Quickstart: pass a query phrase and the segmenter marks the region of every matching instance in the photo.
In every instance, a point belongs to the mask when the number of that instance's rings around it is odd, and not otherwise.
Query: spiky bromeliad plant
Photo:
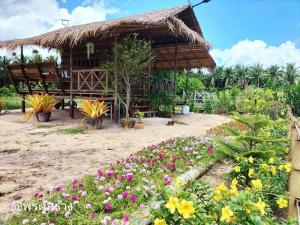
[[[38,121],[40,121],[39,117],[37,116],[41,113],[48,113],[50,118],[50,115],[53,110],[54,105],[58,102],[57,101],[53,96],[46,93],[41,93],[43,94],[37,94],[29,95],[28,98],[27,103],[31,106],[32,110],[26,113],[24,121],[28,121],[30,117],[34,114],[36,115]]]
[[[287,142],[287,138],[274,138],[267,132],[265,132],[265,128],[272,126],[276,126],[276,123],[282,123],[282,120],[276,121],[271,120],[266,116],[261,114],[249,115],[235,115],[230,118],[244,125],[247,129],[244,131],[239,132],[227,127],[227,129],[232,135],[234,137],[232,141],[228,141],[220,140],[219,143],[222,147],[221,152],[228,156],[233,158],[241,155],[246,157],[250,156],[257,157],[264,157],[266,158],[274,156],[284,148],[279,144],[275,149],[274,144],[271,150],[269,147],[270,143],[278,143]]]
[[[95,101],[87,100],[83,102],[80,107],[80,110],[85,117],[89,120],[86,120],[92,124],[92,125],[96,126],[96,129],[101,129],[102,127],[103,120],[104,116],[106,116],[109,109],[106,103],[105,102],[101,102],[98,100]]]

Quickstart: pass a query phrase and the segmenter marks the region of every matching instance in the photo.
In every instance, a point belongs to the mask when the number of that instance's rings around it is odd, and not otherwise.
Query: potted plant
[[[97,129],[102,129],[103,125],[103,118],[106,116],[108,111],[109,111],[107,104],[105,102],[97,100],[95,101],[87,100],[83,102],[80,107],[80,111],[86,116],[85,121],[93,126]]]
[[[137,122],[136,120],[135,127],[136,129],[140,129],[144,128],[144,122],[143,124],[142,120],[144,117],[144,112],[137,111],[136,114]]]
[[[38,122],[48,122],[51,116],[51,114],[53,110],[54,105],[57,103],[57,100],[52,96],[46,93],[41,93],[43,94],[37,94],[29,95],[28,98],[27,103],[31,106],[32,110],[26,113],[24,121],[26,121],[34,114],[35,114]]]

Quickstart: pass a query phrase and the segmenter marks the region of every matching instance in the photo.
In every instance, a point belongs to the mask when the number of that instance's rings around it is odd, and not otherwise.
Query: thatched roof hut
[[[158,69],[169,69],[175,66],[174,60],[176,57],[176,66],[180,69],[198,67],[202,67],[215,68],[215,63],[208,51],[210,47],[209,43],[204,38],[201,29],[191,6],[185,6],[172,8],[141,14],[126,17],[110,21],[105,21],[97,22],[81,25],[72,26],[60,29],[30,38],[10,40],[11,41],[0,41],[0,48],[4,48],[12,50],[20,46],[31,45],[35,45],[47,48],[65,49],[73,48],[79,51],[85,48],[85,42],[92,41],[97,43],[97,47],[106,47],[113,43],[114,36],[121,37],[129,33],[138,33],[141,38],[150,39],[153,43],[153,49],[156,60],[154,66]],[[98,60],[95,64],[100,62]]]

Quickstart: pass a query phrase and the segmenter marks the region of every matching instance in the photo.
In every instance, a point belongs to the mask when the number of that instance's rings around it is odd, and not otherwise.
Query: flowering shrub
[[[171,185],[174,177],[197,165],[202,165],[217,160],[212,153],[213,149],[211,140],[207,138],[201,138],[189,137],[187,138],[176,138],[144,149],[136,154],[109,166],[98,170],[96,175],[88,176],[80,180],[75,180],[69,185],[58,184],[53,189],[35,194],[35,203],[44,205],[41,210],[24,212],[10,219],[6,224],[31,224],[33,223],[46,225],[71,224],[101,224],[124,225],[130,223],[130,214],[136,210],[145,207],[148,201],[165,186]],[[181,199],[178,213],[186,218],[193,216],[193,206],[189,200]],[[68,207],[59,207],[64,204]]]

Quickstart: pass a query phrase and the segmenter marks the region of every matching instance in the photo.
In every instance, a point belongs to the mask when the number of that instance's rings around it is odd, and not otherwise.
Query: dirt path
[[[226,174],[232,170],[232,165],[227,161],[221,161],[221,162],[213,166],[214,167],[205,174],[205,175],[200,178],[200,180],[204,180],[206,181],[214,187],[222,183],[227,183],[227,182],[224,176]]]
[[[229,121],[228,117],[215,115],[197,114],[191,114],[188,116],[181,116],[179,120],[188,124],[186,125],[166,126],[168,119],[158,118],[150,118],[144,120],[145,128],[141,130],[130,129],[122,129],[106,120],[104,130],[89,130],[86,134],[68,135],[62,135],[57,132],[59,128],[74,127],[80,123],[80,118],[73,120],[68,117],[67,113],[61,111],[53,114],[53,120],[42,127],[40,123],[36,123],[34,119],[26,123],[21,123],[23,115],[17,111],[13,111],[0,116],[0,217],[6,215],[10,212],[11,206],[14,202],[19,201],[27,200],[31,198],[33,193],[40,189],[50,187],[60,182],[63,182],[89,174],[95,173],[99,167],[113,162],[139,150],[146,146],[177,136],[188,136],[193,135],[200,136],[204,134],[206,130]]]

